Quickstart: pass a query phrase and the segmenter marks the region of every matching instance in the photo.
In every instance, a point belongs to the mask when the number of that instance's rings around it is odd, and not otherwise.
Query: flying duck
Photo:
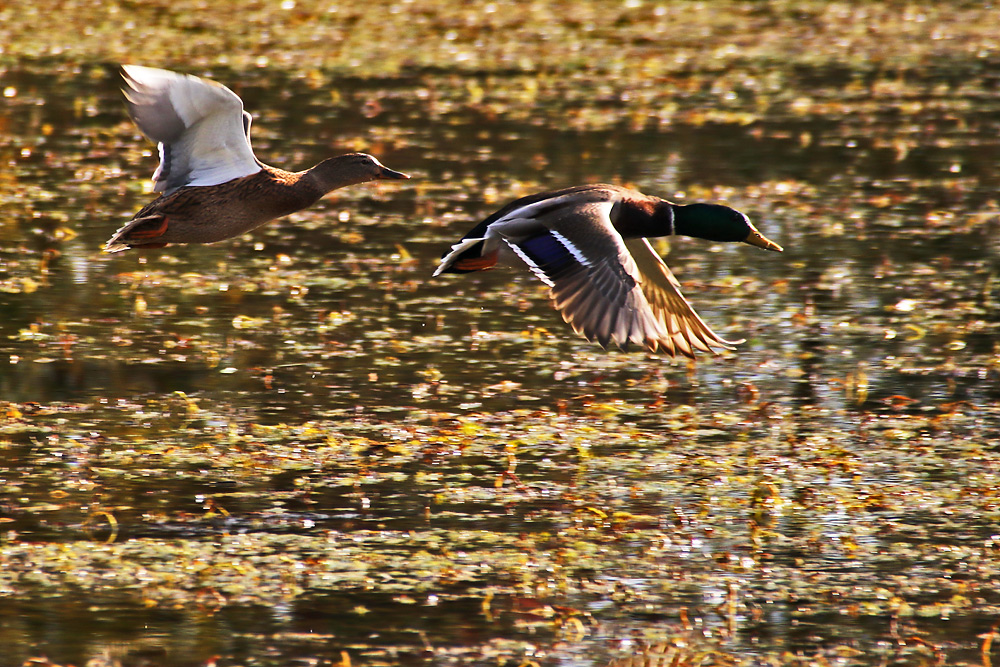
[[[210,243],[238,236],[272,220],[310,206],[334,189],[378,179],[406,179],[410,176],[383,166],[376,158],[359,152],[329,158],[309,169],[294,173],[264,164],[255,157],[250,142],[251,115],[243,109],[242,100],[228,88],[213,81],[160,69],[124,64],[122,74],[125,85],[123,91],[130,116],[146,137],[158,143],[160,162],[153,176],[154,190],[162,194],[143,208],[111,237],[103,250],[113,253],[136,247],[161,247],[169,243]]]
[[[701,203],[682,205],[615,185],[600,184],[579,186],[531,195],[512,202],[486,218],[444,254],[434,274],[480,271],[496,265],[502,244],[508,245],[549,288],[553,305],[576,332],[607,349],[612,342],[624,350],[631,342],[654,352],[661,350],[673,356],[677,353],[693,358],[696,350],[718,354],[717,349],[732,349],[743,340],[725,340],[704,322],[681,292],[679,283],[661,257],[652,248],[647,238],[682,235],[720,242],[741,242],[781,253],[782,247],[764,237],[743,213],[722,205]]]

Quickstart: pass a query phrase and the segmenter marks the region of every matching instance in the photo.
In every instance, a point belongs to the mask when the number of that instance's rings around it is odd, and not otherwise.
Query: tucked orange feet
[[[496,265],[498,258],[498,250],[479,257],[457,259],[452,266],[455,269],[468,272],[488,269]]]
[[[150,226],[143,226],[134,228],[127,233],[127,240],[154,239],[163,235],[166,231],[168,227],[168,219],[164,216],[160,224],[154,227]]]

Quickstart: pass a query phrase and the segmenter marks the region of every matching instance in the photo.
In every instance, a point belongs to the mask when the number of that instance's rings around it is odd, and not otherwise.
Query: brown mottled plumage
[[[728,341],[717,334],[699,317],[680,290],[680,284],[646,239],[677,234],[714,241],[741,242],[778,252],[783,249],[763,236],[742,213],[725,206],[708,204],[680,205],[616,185],[586,185],[532,195],[512,202],[482,221],[444,255],[434,274],[478,271],[493,267],[505,242],[550,289],[552,302],[575,331],[607,348],[612,342],[623,348],[634,342],[652,351],[662,350],[672,356],[677,353],[693,358],[696,350],[715,353],[715,348],[730,349],[741,341]]]
[[[291,172],[265,165],[254,157],[249,138],[250,118],[237,94],[215,82],[163,70],[136,66],[123,66],[124,91],[131,116],[145,135],[159,144],[161,162],[154,176],[155,189],[163,194],[143,208],[106,243],[105,252],[117,252],[136,247],[161,247],[168,243],[210,243],[237,236],[275,219],[308,207],[334,189],[378,179],[405,179],[409,176],[387,168],[371,155],[356,153],[332,157],[305,171]]]

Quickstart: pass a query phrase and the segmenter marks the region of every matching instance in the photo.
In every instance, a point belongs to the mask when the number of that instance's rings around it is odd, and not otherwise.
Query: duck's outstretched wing
[[[506,230],[501,230],[504,240],[541,280],[549,285],[552,302],[565,321],[584,337],[606,348],[612,343],[625,349],[631,342],[656,350],[655,341],[666,336],[666,331],[656,319],[638,285],[638,272],[620,237],[610,224],[609,215],[615,201],[581,201],[577,198],[560,206],[547,205],[541,218],[512,220]]]
[[[678,352],[692,358],[695,350],[715,353],[715,348],[732,349],[744,340],[729,341],[716,334],[701,318],[681,292],[679,282],[664,261],[653,249],[646,238],[625,240],[624,243],[641,276],[640,287],[650,310],[666,330],[667,336],[657,341],[660,346],[672,354]]]
[[[166,194],[184,186],[211,186],[258,172],[261,168],[252,151],[249,138],[250,115],[243,110],[242,100],[225,86],[208,80],[160,69],[125,64],[121,69],[125,85],[123,91],[131,118],[145,135],[158,143],[160,163],[154,175],[154,190]]]

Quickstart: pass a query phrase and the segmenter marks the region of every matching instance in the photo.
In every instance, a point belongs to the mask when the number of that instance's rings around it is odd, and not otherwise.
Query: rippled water
[[[340,80],[316,88],[272,70],[213,75],[238,91],[254,116],[254,146],[261,160],[283,167],[305,167],[332,153],[362,148],[415,178],[407,183],[358,186],[339,191],[315,207],[228,243],[108,256],[99,252],[108,235],[151,197],[140,188],[155,167],[152,151],[126,118],[113,68],[65,69],[57,66],[7,70],[0,85],[13,91],[1,109],[0,223],[0,392],[31,426],[4,437],[8,545],[106,539],[106,530],[80,524],[79,507],[51,495],[53,478],[90,474],[103,438],[178,438],[178,448],[243,429],[327,420],[381,445],[436,438],[435,415],[500,415],[509,422],[611,404],[621,411],[594,421],[585,446],[623,462],[587,472],[595,488],[634,488],[628,512],[664,518],[707,497],[741,503],[753,489],[731,486],[722,470],[683,496],[671,490],[686,471],[656,458],[663,449],[749,447],[741,465],[764,474],[799,443],[829,436],[822,456],[851,452],[816,488],[787,479],[805,508],[810,494],[883,494],[898,512],[863,538],[851,531],[859,516],[835,503],[804,520],[792,509],[769,518],[790,543],[770,548],[780,586],[798,587],[796,567],[864,586],[885,580],[886,596],[905,589],[886,560],[851,557],[850,549],[812,558],[816,544],[858,540],[889,549],[919,529],[937,532],[947,544],[982,544],[995,530],[995,514],[948,519],[947,507],[906,507],[909,482],[958,486],[966,474],[935,466],[901,469],[889,447],[959,447],[964,439],[984,447],[978,469],[996,477],[1000,375],[996,361],[997,100],[994,95],[936,96],[934,72],[915,85],[924,97],[884,99],[862,92],[835,111],[821,105],[840,85],[837,72],[811,72],[812,112],[777,107],[746,124],[681,116],[669,123],[633,118],[622,99],[557,100],[508,116],[470,100],[466,81],[445,72],[422,72],[398,79]],[[701,611],[707,628],[724,624],[710,611],[726,602],[730,573],[712,586],[684,583],[684,567],[700,568],[728,551],[753,559],[743,538],[706,535],[663,548],[678,582],[668,598],[644,606],[626,595],[659,595],[662,583],[624,565],[578,577],[618,577],[623,597],[577,592],[545,598],[590,613],[587,637],[528,623],[515,594],[495,619],[459,583],[386,592],[309,586],[280,605],[219,604],[207,588],[200,609],[142,606],[124,589],[89,600],[85,587],[55,591],[27,578],[8,584],[0,603],[0,643],[20,647],[10,665],[37,654],[80,665],[104,650],[132,664],[204,664],[216,654],[227,664],[285,664],[299,658],[337,663],[347,650],[358,664],[492,664],[510,652],[548,664],[604,664],[634,634],[679,621],[681,608]],[[668,258],[702,316],[723,336],[748,338],[736,356],[701,360],[695,368],[641,353],[606,353],[575,337],[548,305],[544,289],[520,266],[472,276],[429,277],[440,253],[485,215],[517,195],[588,181],[625,182],[672,199],[727,199],[787,250],[783,255],[672,239]],[[427,498],[466,485],[485,494],[504,465],[501,448],[455,460],[439,452],[398,465],[400,476],[365,483],[375,506],[359,505],[355,487],[323,481],[324,470],[235,481],[185,474],[145,479],[139,454],[134,477],[105,478],[102,503],[118,503],[118,539],[210,542],[248,533],[276,540],[337,534],[324,546],[287,546],[292,559],[350,544],[371,558],[403,559],[408,550],[489,551],[491,542],[447,545],[452,529],[516,536],[556,534],[567,526],[557,512],[580,465],[566,441],[541,437],[519,459],[518,478],[537,495],[521,506],[483,498],[441,503],[432,546],[388,547],[376,535],[423,535]],[[744,656],[820,650],[843,642],[867,651],[892,644],[885,615],[854,620],[804,584],[798,595],[813,612],[795,616],[796,604],[747,606],[730,650]],[[952,620],[929,620],[917,630],[969,660],[994,616],[967,609]],[[684,405],[719,418],[714,431],[671,435]],[[184,518],[205,511],[205,497],[232,492],[225,517],[193,527]],[[665,436],[667,443],[642,440],[631,450],[609,439],[619,423]],[[969,406],[970,422],[903,424],[906,416],[947,415],[956,403]],[[992,574],[965,574],[987,611],[998,605]],[[649,549],[645,542],[614,541],[610,563]],[[768,569],[745,573],[744,590],[769,591]],[[190,397],[203,410],[190,420],[169,421]],[[304,476],[317,488],[308,501],[292,496]],[[582,111],[604,118],[583,126],[566,121]],[[423,474],[441,474],[440,488],[413,483]],[[791,425],[763,423],[771,411],[789,415]],[[47,512],[16,509],[40,502],[61,505]],[[32,564],[7,555],[7,566],[31,571]],[[513,74],[490,85],[518,87]],[[60,460],[34,467],[40,452]],[[995,565],[996,547],[980,556]],[[322,439],[303,435],[305,449]],[[734,509],[730,524],[747,521]]]

